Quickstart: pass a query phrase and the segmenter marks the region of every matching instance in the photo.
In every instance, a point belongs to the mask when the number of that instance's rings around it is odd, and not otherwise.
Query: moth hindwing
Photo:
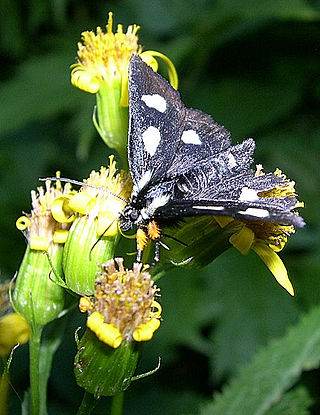
[[[188,216],[211,215],[221,215],[248,220],[259,220],[289,225],[303,226],[305,221],[293,211],[298,202],[293,194],[273,195],[273,189],[287,185],[288,182],[282,174],[262,173],[256,174],[250,167],[255,146],[254,139],[248,139],[239,144],[232,146],[229,132],[202,111],[185,108],[178,92],[163,78],[142,61],[139,56],[133,55],[130,62],[129,75],[129,128],[128,151],[129,168],[134,185],[130,201],[121,216],[120,225],[124,230],[136,225],[148,235],[148,224],[153,221],[163,222]]]

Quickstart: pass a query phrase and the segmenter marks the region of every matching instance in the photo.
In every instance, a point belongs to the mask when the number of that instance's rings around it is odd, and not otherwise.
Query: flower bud
[[[88,392],[95,395],[96,398],[103,396],[112,396],[127,389],[131,382],[131,379],[134,374],[140,355],[140,348],[138,343],[126,341],[121,343],[119,347],[115,349],[100,341],[94,332],[88,328],[78,344],[78,352],[75,359],[75,368],[74,368],[76,380],[79,386],[84,388]]]
[[[168,68],[170,82],[177,88],[177,75],[173,64],[168,58],[159,52],[151,51],[142,52],[142,48],[138,43],[137,33],[139,26],[130,24],[125,34],[120,23],[117,28],[117,32],[113,34],[113,20],[112,15],[110,11],[105,33],[101,28],[97,27],[96,32],[86,31],[82,33],[82,42],[78,42],[78,59],[76,64],[72,65],[71,80],[73,85],[85,91],[96,94],[97,105],[96,109],[98,120],[94,111],[94,123],[101,137],[108,146],[115,149],[121,157],[124,163],[127,158],[128,101],[128,67],[131,54],[139,54],[143,60],[157,71],[158,65],[155,57],[161,58]]]
[[[68,183],[63,190],[59,181],[57,181],[55,186],[51,186],[51,181],[46,181],[46,190],[39,186],[38,193],[32,191],[31,194],[33,208],[31,214],[22,217],[17,220],[17,227],[24,232],[28,242],[27,248],[16,279],[13,300],[15,310],[22,314],[31,326],[42,326],[57,318],[64,308],[64,300],[65,294],[63,288],[55,283],[50,278],[50,274],[53,272],[60,276],[62,275],[62,262],[63,244],[67,236],[69,224],[60,224],[52,217],[51,207],[54,200],[71,192],[70,186]]]
[[[66,283],[71,290],[82,295],[92,295],[94,291],[94,285],[97,269],[97,263],[103,263],[114,257],[114,253],[121,234],[118,229],[118,217],[126,203],[126,198],[130,196],[132,186],[130,176],[123,171],[117,174],[116,163],[111,155],[109,168],[101,167],[100,172],[92,171],[85,183],[78,193],[69,197],[66,203],[59,203],[68,213],[74,217],[74,221],[70,229],[64,249],[63,260],[63,269]],[[54,216],[58,219],[65,216],[57,211]]]
[[[78,351],[75,361],[75,373],[78,384],[96,396],[106,396],[113,395],[125,390],[130,384],[135,371],[139,356],[139,343],[150,340],[160,325],[161,307],[154,297],[158,294],[158,288],[154,285],[150,275],[141,264],[133,264],[133,270],[125,270],[121,258],[115,260],[119,266],[117,270],[114,259],[101,266],[101,271],[95,283],[95,293],[93,298],[83,297],[80,301],[80,308],[82,312],[88,311],[87,329],[78,346]]]

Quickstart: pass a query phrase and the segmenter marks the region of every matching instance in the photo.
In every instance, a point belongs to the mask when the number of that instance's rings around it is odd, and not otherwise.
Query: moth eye
[[[137,219],[139,215],[138,211],[134,209],[134,211],[133,209],[130,213],[130,219],[134,221],[135,220]]]

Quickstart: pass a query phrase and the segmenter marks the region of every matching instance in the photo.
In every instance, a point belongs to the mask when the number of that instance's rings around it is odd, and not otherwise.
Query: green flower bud
[[[70,230],[69,236],[65,245],[63,259],[63,268],[65,276],[65,280],[68,288],[77,293],[85,295],[91,295],[94,290],[94,285],[97,269],[97,263],[101,263],[112,258],[114,254],[116,246],[119,240],[119,233],[109,237],[101,237],[100,241],[97,232],[97,221],[93,220],[86,216],[75,218],[75,220]]]
[[[122,342],[118,348],[114,349],[98,339],[95,333],[87,329],[78,346],[78,352],[75,359],[75,366],[74,370],[77,383],[88,392],[95,395],[96,398],[103,396],[112,396],[127,389],[130,384],[138,362],[140,354],[140,348],[138,343],[127,341]]]
[[[51,212],[51,207],[54,200],[70,192],[70,184],[66,185],[64,189],[61,188],[60,182],[56,182],[56,186],[51,186],[51,181],[46,181],[46,191],[41,187],[38,188],[38,193],[31,191],[32,205],[33,209],[30,215],[23,216],[17,220],[17,228],[23,231],[28,241],[28,245],[16,279],[13,300],[15,310],[24,316],[28,323],[34,327],[42,327],[58,317],[64,308],[65,293],[63,288],[55,283],[50,278],[50,273],[53,271],[59,275],[62,275],[62,261],[63,245],[68,233],[68,224],[61,224],[55,221]]]
[[[32,326],[43,326],[57,318],[64,308],[64,300],[65,296],[64,289],[50,280],[50,275],[52,269],[47,256],[41,251],[31,249],[28,247],[21,264],[17,278],[13,295],[13,301],[15,310],[24,316],[24,317]],[[63,246],[55,245],[47,251],[52,264],[57,273],[62,273],[62,258]]]
[[[114,257],[114,252],[120,237],[118,226],[118,217],[126,203],[126,199],[130,196],[132,185],[130,176],[122,170],[119,174],[113,156],[111,156],[109,168],[101,167],[100,172],[92,171],[90,175],[78,193],[57,199],[55,203],[54,216],[56,220],[67,221],[72,217],[74,221],[70,229],[64,249],[63,260],[63,269],[66,283],[70,289],[83,295],[92,295],[94,291],[94,285],[97,269],[97,263],[103,263]]]

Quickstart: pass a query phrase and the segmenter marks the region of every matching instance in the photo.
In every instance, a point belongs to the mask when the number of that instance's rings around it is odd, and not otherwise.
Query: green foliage
[[[258,353],[251,364],[242,370],[239,375],[235,378],[224,388],[222,393],[216,395],[213,403],[208,405],[201,411],[201,415],[218,414],[229,415],[236,413],[240,415],[243,414],[262,415],[281,399],[282,394],[296,382],[302,371],[318,368],[320,360],[320,307],[318,306],[304,316],[296,326],[290,329],[287,335],[278,340],[273,340],[270,345]],[[281,413],[279,405],[277,410],[270,413]]]
[[[307,409],[312,405],[313,401],[309,394],[307,389],[301,386],[295,388],[287,393],[274,405],[266,413],[266,415],[309,415],[310,413]]]
[[[115,23],[140,24],[140,41],[145,50],[154,49],[168,54],[177,66],[180,93],[186,105],[206,111],[233,133],[233,143],[240,142],[244,137],[253,136],[257,143],[255,161],[264,164],[266,172],[279,167],[294,181],[300,198],[307,203],[303,213],[308,226],[292,237],[282,255],[297,293],[293,299],[279,287],[259,259],[252,252],[245,258],[232,248],[204,269],[174,271],[157,282],[161,288],[163,311],[162,327],[145,347],[138,373],[145,373],[157,366],[158,356],[162,358],[161,368],[155,375],[133,383],[126,393],[124,414],[196,414],[198,405],[211,399],[212,392],[223,389],[223,393],[207,409],[239,403],[233,414],[254,414],[244,406],[256,401],[248,386],[257,387],[256,376],[261,376],[261,399],[258,403],[267,415],[319,413],[319,371],[312,370],[308,383],[300,372],[317,366],[319,358],[317,347],[307,350],[307,344],[320,334],[316,319],[317,308],[283,338],[278,340],[302,313],[319,304],[320,294],[319,158],[320,154],[319,104],[320,98],[319,26],[320,8],[314,0],[223,1],[203,0],[169,1],[152,0],[108,2],[29,0],[25,2],[3,0],[0,32],[0,55],[3,61],[0,78],[0,201],[0,262],[2,277],[10,278],[18,267],[26,244],[14,226],[15,220],[24,211],[30,211],[30,190],[39,186],[38,177],[53,176],[58,169],[67,177],[81,179],[107,162],[108,151],[94,130],[91,121],[94,97],[70,86],[70,66],[74,61],[81,31],[105,25],[108,10],[113,10]],[[73,379],[72,364],[76,350],[73,338],[74,329],[83,324],[83,317],[74,312],[54,361],[48,400],[48,413],[72,414],[82,399]],[[15,352],[11,372],[12,383],[20,396],[27,387],[26,360],[22,349]],[[20,400],[12,393],[10,414],[20,413]],[[106,412],[103,404],[97,407],[97,414]],[[248,369],[242,369],[258,353]]]

